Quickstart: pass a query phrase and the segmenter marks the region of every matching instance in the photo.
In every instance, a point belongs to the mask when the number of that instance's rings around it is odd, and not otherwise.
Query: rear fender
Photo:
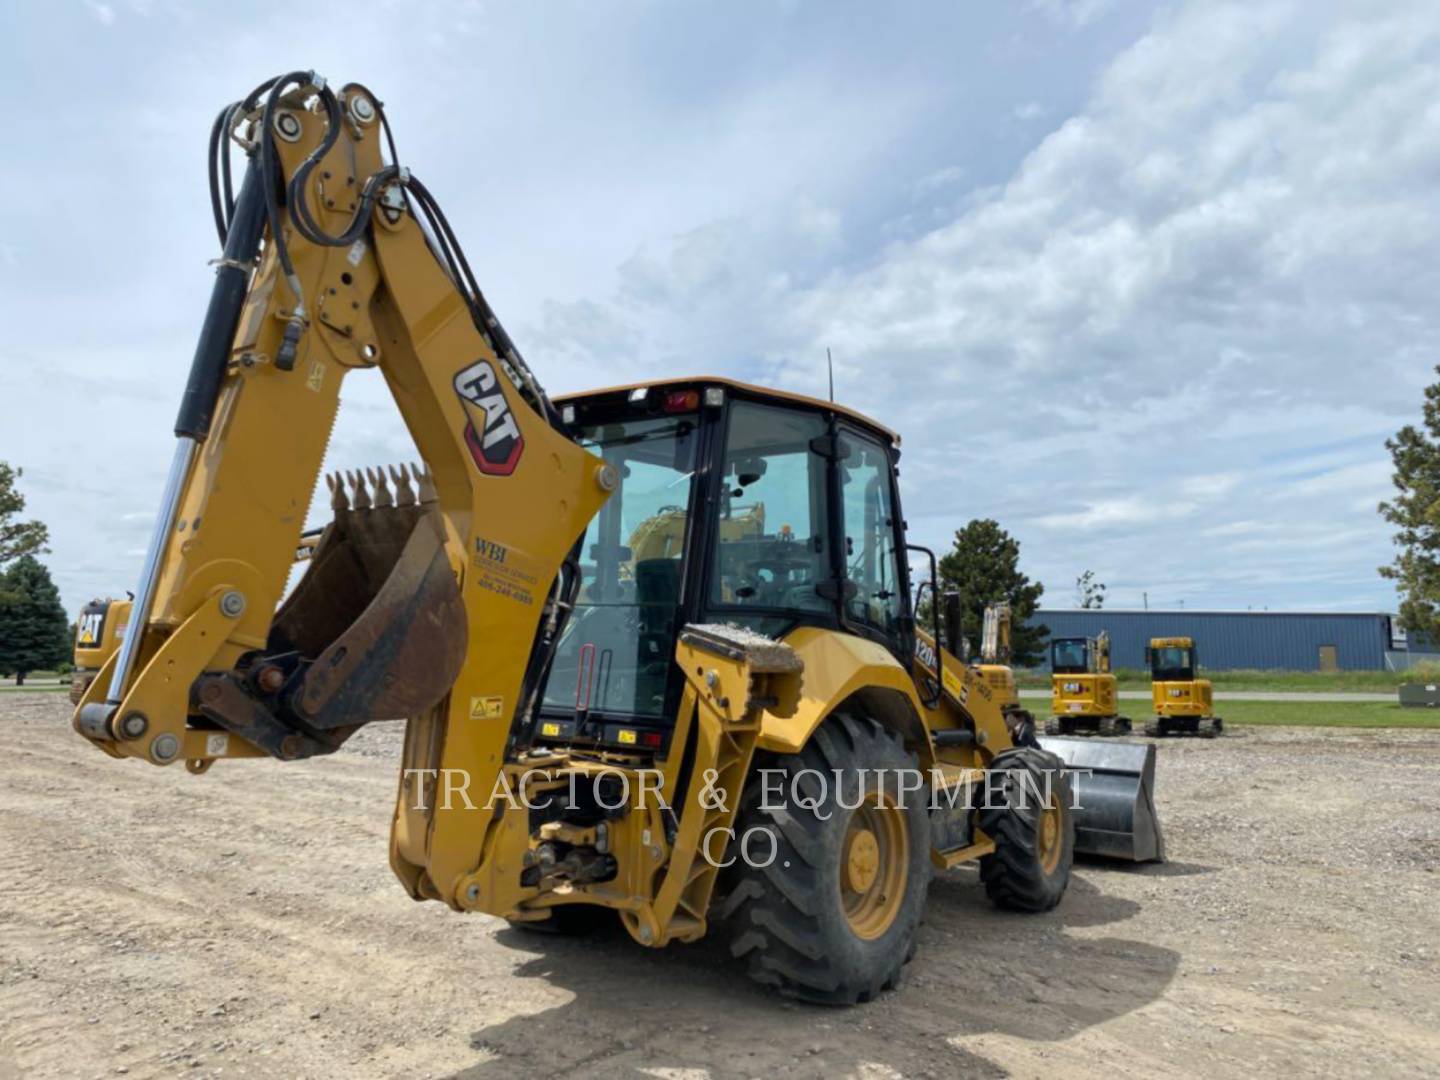
[[[783,639],[802,659],[804,670],[798,704],[791,716],[781,717],[767,710],[762,716],[757,748],[775,753],[796,753],[807,743],[814,731],[827,717],[852,699],[861,704],[866,714],[903,737],[910,748],[918,752],[925,767],[929,764],[930,750],[920,701],[910,672],[883,646],[850,634],[813,627],[801,627]]]

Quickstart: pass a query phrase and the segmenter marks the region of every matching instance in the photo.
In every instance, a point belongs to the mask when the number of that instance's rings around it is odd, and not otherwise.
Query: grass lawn
[[[1202,669],[1201,676],[1210,680],[1216,690],[1280,691],[1377,692],[1391,691],[1404,682],[1440,682],[1440,671],[1427,665],[1416,668],[1410,672],[1370,671],[1343,671],[1332,673],[1287,671],[1238,670],[1212,671]],[[1149,673],[1132,669],[1119,669],[1115,672],[1119,689],[1147,690],[1150,684]],[[1030,689],[1050,689],[1050,675],[1043,671],[1016,671],[1017,685]]]
[[[1217,703],[1217,711],[1228,725],[1319,726],[1323,727],[1440,729],[1440,708],[1403,708],[1391,702],[1265,702],[1228,701]]]

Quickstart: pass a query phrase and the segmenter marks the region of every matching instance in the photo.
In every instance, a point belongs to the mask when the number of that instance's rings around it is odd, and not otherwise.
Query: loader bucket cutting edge
[[[1140,862],[1164,862],[1164,842],[1153,798],[1156,748],[1152,745],[1054,737],[1039,738],[1041,748],[1060,757],[1073,787],[1077,853]]]

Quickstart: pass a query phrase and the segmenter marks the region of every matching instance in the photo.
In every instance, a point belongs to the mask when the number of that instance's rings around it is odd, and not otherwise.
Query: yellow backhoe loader
[[[1223,719],[1213,714],[1213,692],[1210,680],[1199,678],[1198,650],[1191,637],[1151,638],[1146,651],[1146,660],[1151,670],[1153,715],[1145,725],[1145,734],[1156,737],[1172,734],[1191,734],[1213,739],[1223,732]]]
[[[222,110],[212,133],[212,203],[224,250],[175,430],[179,438],[124,639],[82,696],[73,726],[101,752],[202,774],[223,758],[302,759],[333,752],[366,723],[404,719],[406,730],[390,847],[391,867],[410,896],[541,928],[582,929],[596,913],[618,919],[638,943],[654,947],[722,931],[753,977],[789,995],[826,1003],[864,1002],[895,982],[912,950],[931,872],[977,861],[989,897],[1006,908],[1043,912],[1061,901],[1077,849],[1156,859],[1161,853],[1146,769],[1066,773],[1062,739],[1043,751],[979,671],[939,648],[939,617],[919,628],[906,552],[935,556],[906,542],[896,480],[899,436],[843,406],[718,378],[669,379],[551,399],[501,327],[432,193],[396,159],[381,101],[357,83],[334,89],[312,72],[291,72]],[[347,373],[370,367],[384,376],[425,466],[328,480],[333,513],[297,586],[283,594]],[[247,151],[238,195],[230,190],[229,143]]]

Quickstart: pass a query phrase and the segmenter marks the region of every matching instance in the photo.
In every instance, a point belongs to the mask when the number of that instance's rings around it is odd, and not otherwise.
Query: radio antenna
[[[831,349],[827,346],[826,352],[827,356],[827,365],[829,385],[829,400],[832,404],[835,400],[834,389],[833,362],[831,354]]]

